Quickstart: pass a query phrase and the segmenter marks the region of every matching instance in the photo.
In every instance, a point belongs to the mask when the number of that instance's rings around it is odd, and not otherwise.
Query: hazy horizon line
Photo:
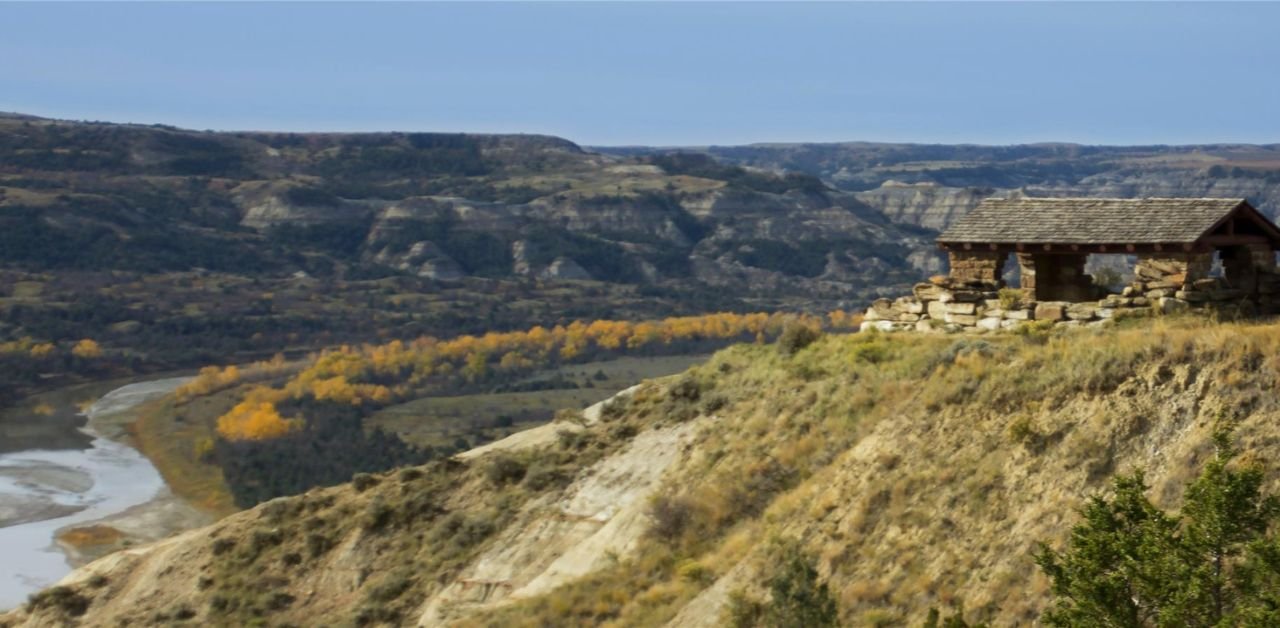
[[[1119,147],[1192,147],[1234,145],[1263,147],[1280,145],[1280,141],[1226,139],[1177,141],[1127,141],[1048,139],[1001,140],[913,139],[773,139],[707,142],[703,141],[673,142],[667,141],[648,143],[625,142],[621,143],[579,141],[570,134],[541,130],[489,130],[398,127],[366,128],[335,127],[302,129],[279,127],[221,127],[180,122],[123,120],[115,117],[88,117],[69,114],[50,114],[32,113],[25,109],[0,106],[0,115],[73,123],[172,128],[194,133],[259,134],[285,133],[298,135],[428,133],[476,135],[534,135],[555,137],[585,148],[618,149],[698,149],[741,146],[827,144],[936,145],[990,147],[1063,145],[1068,146]]]

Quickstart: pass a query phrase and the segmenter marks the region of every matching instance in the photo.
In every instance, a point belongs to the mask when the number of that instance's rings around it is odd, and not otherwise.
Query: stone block
[[[1042,302],[1037,304],[1034,316],[1036,320],[1043,320],[1060,321],[1066,318],[1068,304],[1064,302]]]
[[[942,299],[943,295],[950,292],[940,286],[928,283],[918,283],[913,288],[913,293],[916,298],[926,301]]]
[[[1150,290],[1145,293],[1145,297],[1152,300],[1156,300],[1169,297],[1174,297],[1176,290],[1158,289],[1154,290]]]
[[[1116,310],[1112,308],[1098,308],[1095,313],[1097,318],[1104,319],[1109,319],[1113,317]]]
[[[873,322],[881,320],[883,318],[877,310],[873,308],[869,308],[864,315],[863,320],[867,322]]]
[[[989,310],[997,309],[1001,309],[1003,305],[999,299],[986,298],[981,303]]]
[[[1165,314],[1174,314],[1184,312],[1190,308],[1190,304],[1187,301],[1171,297],[1163,297],[1156,301],[1156,306],[1159,311]]]
[[[1002,320],[1000,318],[985,318],[979,319],[976,324],[977,328],[993,331],[1000,329]]]
[[[918,314],[906,313],[902,313],[898,315],[896,320],[900,322],[905,322],[914,323],[920,320],[921,316]]]
[[[1016,320],[1006,319],[1001,321],[1001,328],[1006,330],[1015,329],[1024,324],[1026,324],[1021,320]]]
[[[929,301],[927,304],[927,313],[930,318],[938,320],[943,320],[947,311],[947,305],[949,304],[939,301]]]
[[[1019,309],[1015,310],[1009,310],[1004,312],[1004,318],[1009,320],[1022,321],[1030,320],[1033,314],[1032,310],[1026,309]]]
[[[972,302],[952,302],[946,304],[946,312],[952,314],[975,314],[977,310],[976,304]]]
[[[948,312],[945,317],[945,322],[965,326],[975,326],[979,318],[975,315],[971,314],[964,314]]]
[[[893,301],[893,309],[900,313],[919,314],[924,313],[925,309],[924,303],[916,297],[901,297]]]
[[[1164,280],[1147,282],[1147,291],[1160,290],[1174,290],[1182,287],[1182,281],[1176,282]]]
[[[1196,280],[1191,283],[1191,288],[1195,290],[1205,291],[1219,288],[1220,283],[1217,278],[1207,278],[1205,279]]]
[[[1098,308],[1094,305],[1086,303],[1071,304],[1067,309],[1066,315],[1069,319],[1086,321],[1093,319]]]
[[[1175,298],[1190,302],[1202,302],[1210,300],[1212,298],[1212,294],[1208,292],[1198,291],[1192,291],[1178,290],[1173,295]]]
[[[1132,297],[1138,295],[1141,290],[1133,285],[1124,287],[1121,293],[1123,297]]]
[[[1148,307],[1151,305],[1151,301],[1145,297],[1141,296],[1138,296],[1131,299],[1131,307]]]
[[[998,307],[994,308],[987,308],[982,311],[983,316],[990,318],[1004,318],[1005,311]]]

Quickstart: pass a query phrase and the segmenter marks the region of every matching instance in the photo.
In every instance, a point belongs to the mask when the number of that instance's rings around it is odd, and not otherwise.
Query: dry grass
[[[538,597],[462,610],[456,623],[467,626],[646,626],[716,621],[731,593],[760,599],[774,563],[769,550],[780,542],[797,543],[814,558],[848,625],[919,625],[931,606],[997,625],[1031,625],[1046,601],[1047,583],[1037,575],[1030,553],[1037,541],[1061,543],[1084,496],[1105,489],[1112,473],[1143,467],[1161,506],[1177,507],[1182,486],[1203,460],[1216,423],[1231,420],[1245,457],[1280,460],[1280,324],[1207,322],[1175,318],[1133,322],[1105,331],[1052,332],[1041,336],[828,335],[788,356],[769,346],[743,345],[724,350],[682,376],[644,387],[609,419],[581,433],[593,445],[578,450],[565,443],[521,455],[526,468],[549,463],[568,476],[615,451],[638,431],[687,420],[714,396],[717,410],[681,455],[661,492],[668,505],[666,523],[608,566]],[[248,513],[234,517],[243,532],[216,562],[215,589],[253,609],[269,608],[272,600],[258,595],[269,576],[298,578],[295,590],[325,577],[330,544],[344,542],[372,577],[344,600],[322,596],[272,619],[309,616],[396,623],[428,599],[436,581],[447,582],[531,500],[555,497],[558,485],[493,484],[482,470],[438,463],[405,480],[391,474],[368,479],[362,490],[332,489],[263,505],[249,531]],[[294,553],[304,564],[289,572],[274,567]],[[305,539],[323,534],[311,564]],[[1280,468],[1273,468],[1268,488],[1280,490]]]
[[[766,346],[738,346],[722,352],[687,375],[703,382],[704,393],[726,397],[727,409],[686,460],[667,494],[688,497],[692,513],[684,535],[669,539],[670,565],[654,568],[655,548],[646,546],[636,559],[480,620],[488,626],[521,617],[519,625],[544,625],[562,611],[573,614],[622,589],[633,595],[626,604],[580,620],[642,626],[675,615],[702,583],[682,576],[676,565],[691,563],[720,576],[745,558],[762,556],[769,539],[794,538],[805,542],[838,595],[844,620],[852,625],[899,625],[920,622],[928,608],[969,608],[967,616],[1001,625],[1033,621],[1045,599],[1046,583],[1035,575],[1029,552],[1036,541],[1062,538],[1083,495],[1104,488],[1111,473],[1136,466],[1146,466],[1159,487],[1179,487],[1199,467],[1195,464],[1215,417],[1227,412],[1241,420],[1241,439],[1280,455],[1280,437],[1273,429],[1280,407],[1268,393],[1280,379],[1280,326],[1167,318],[1129,323],[1109,331],[1050,332],[1039,338],[859,334],[828,336],[788,357]],[[757,567],[745,585],[757,587],[768,577],[768,560],[751,560]],[[640,398],[633,412],[658,401]],[[764,503],[744,507],[748,493]],[[1181,499],[1175,490],[1166,490],[1165,500]],[[752,485],[766,475],[775,481]]]
[[[124,536],[118,529],[105,525],[92,525],[81,527],[73,528],[62,533],[58,536],[58,541],[62,542],[82,550],[98,546],[107,546],[114,545],[123,540]]]
[[[150,459],[174,493],[198,508],[218,518],[238,511],[220,469],[215,465],[201,460],[201,452],[195,443],[210,442],[214,438],[213,419],[225,412],[235,403],[234,389],[199,398],[178,407],[172,395],[143,405],[139,409],[137,421],[130,426],[130,432],[139,450]]]

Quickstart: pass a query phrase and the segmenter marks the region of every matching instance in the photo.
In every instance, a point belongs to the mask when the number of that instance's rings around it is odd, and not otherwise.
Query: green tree
[[[772,628],[817,628],[838,626],[838,610],[826,584],[819,580],[818,574],[807,555],[796,546],[785,549],[780,571],[769,580],[771,599],[764,613],[764,624]]]
[[[1093,496],[1081,511],[1084,521],[1072,529],[1067,548],[1060,553],[1041,544],[1034,559],[1051,579],[1055,603],[1042,619],[1050,626],[1199,626],[1274,625],[1280,606],[1280,546],[1266,533],[1280,512],[1276,498],[1262,495],[1263,471],[1256,465],[1231,465],[1236,454],[1227,431],[1216,434],[1217,453],[1187,489],[1184,507],[1180,515],[1165,513],[1145,497],[1149,488],[1141,472],[1114,478],[1112,497]]]

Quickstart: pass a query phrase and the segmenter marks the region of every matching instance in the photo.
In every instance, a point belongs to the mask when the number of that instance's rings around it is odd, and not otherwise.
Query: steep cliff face
[[[1211,432],[1230,422],[1246,458],[1270,462],[1280,456],[1275,385],[1280,368],[1276,325],[1218,325],[1163,319],[1126,329],[1064,332],[1051,337],[829,336],[790,356],[771,346],[735,346],[682,376],[638,387],[583,417],[523,433],[447,462],[356,480],[353,484],[270,502],[190,534],[114,554],[78,570],[29,606],[0,617],[9,626],[111,625],[187,620],[209,624],[310,622],[415,625],[721,625],[732,600],[762,600],[781,545],[797,544],[812,557],[848,625],[919,624],[929,608],[965,609],[969,619],[1005,625],[1032,624],[1050,595],[1030,556],[1036,542],[1061,543],[1077,516],[1073,510],[1117,472],[1145,468],[1155,502],[1176,508],[1184,485],[1212,451]],[[1268,463],[1267,490],[1280,490],[1280,468]]]
[[[932,182],[908,184],[890,180],[885,182],[879,188],[855,194],[859,200],[879,210],[895,222],[905,223],[940,231],[974,208],[984,199],[997,194],[997,190],[990,188],[960,188],[944,187]]]

